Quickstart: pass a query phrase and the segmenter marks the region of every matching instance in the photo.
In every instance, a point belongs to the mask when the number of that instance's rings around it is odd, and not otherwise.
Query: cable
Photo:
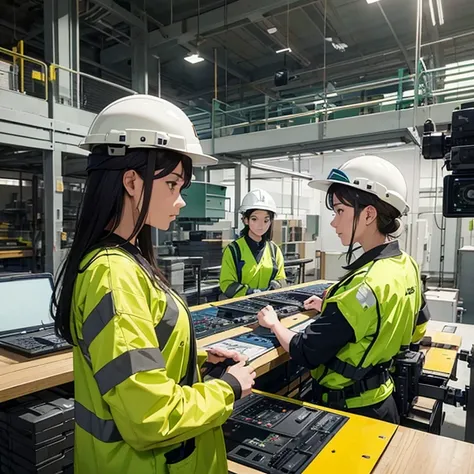
[[[439,167],[435,166],[435,171],[436,169],[435,176],[435,195],[434,210],[433,215],[435,224],[437,228],[441,231],[445,230],[445,228],[439,226],[436,215],[437,213],[437,208],[438,188],[438,168]]]

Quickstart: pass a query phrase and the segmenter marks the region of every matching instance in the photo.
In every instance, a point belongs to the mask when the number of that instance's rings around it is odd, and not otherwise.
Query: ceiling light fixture
[[[287,5],[287,20],[286,25],[287,29],[286,34],[286,47],[284,47],[280,49],[275,51],[277,55],[278,54],[285,53],[291,53],[292,51],[290,47],[289,40],[289,35],[290,31],[289,29],[290,21],[289,12],[290,14],[289,7],[289,0],[288,0]],[[285,54],[284,59],[284,67],[286,67],[286,54]],[[281,42],[277,41],[281,44],[282,46]]]
[[[442,0],[436,0],[437,9],[439,21],[439,26],[444,25],[444,14],[443,9]],[[437,22],[434,7],[434,0],[429,0],[429,4],[430,14],[433,26],[437,26]]]
[[[345,52],[345,51],[348,47],[348,45],[340,40],[339,38],[335,37],[326,37],[325,39],[326,41],[331,43],[334,49],[341,52]]]
[[[433,0],[429,0],[429,6],[432,23],[433,26],[436,26],[436,20],[435,13],[434,9]]]
[[[204,57],[203,59],[199,54],[200,36],[200,0],[197,0],[197,24],[196,47],[196,52],[194,53],[188,53],[188,54],[184,59],[191,64],[196,64],[204,61]]]
[[[193,53],[195,54],[190,54],[184,58],[186,61],[192,64],[196,64],[201,62],[204,61],[204,57],[203,59],[198,53]]]
[[[272,28],[268,28],[267,31],[270,34],[274,34],[279,30],[275,27],[270,27]]]
[[[376,3],[380,0],[366,0],[368,4]]]
[[[440,25],[443,25],[444,23],[444,15],[442,3],[442,0],[437,0],[437,5],[439,20]]]

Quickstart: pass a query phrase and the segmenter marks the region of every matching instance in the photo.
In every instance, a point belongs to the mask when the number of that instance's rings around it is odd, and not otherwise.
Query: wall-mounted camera
[[[474,102],[462,104],[460,109],[454,110],[452,117],[452,122],[447,132],[436,132],[435,125],[431,120],[425,121],[422,145],[422,153],[425,159],[445,159],[446,169],[453,172],[444,178],[443,189],[443,216],[448,217],[474,217]]]

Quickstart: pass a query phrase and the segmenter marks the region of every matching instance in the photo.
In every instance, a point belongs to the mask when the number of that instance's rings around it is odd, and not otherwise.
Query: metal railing
[[[454,65],[429,70],[423,69],[419,75],[419,89],[414,91],[415,75],[399,73],[398,78],[392,78],[335,89],[325,93],[322,91],[282,100],[276,100],[266,97],[264,103],[242,107],[235,107],[215,99],[213,101],[211,134],[213,139],[235,134],[240,134],[318,122],[325,120],[332,120],[382,112],[414,108],[415,103],[419,106],[448,102],[465,101],[474,98],[474,64]]]
[[[194,107],[186,111],[193,122],[201,139],[213,138],[319,122],[395,110],[412,109],[415,105],[420,106],[474,99],[474,61],[429,70],[421,68],[419,81],[415,81],[415,75],[399,70],[396,77],[324,91],[318,91],[291,98],[276,100],[266,96],[263,103],[240,107],[213,99],[211,112]],[[44,62],[23,54],[23,42],[12,50],[0,48],[0,88],[38,97],[96,113],[117,99],[137,93],[129,87],[57,64],[48,65]],[[48,94],[49,81],[54,99]],[[415,82],[419,82],[419,90],[414,90]]]
[[[322,91],[282,100],[273,100],[267,97],[264,104],[259,104],[238,108],[229,105],[217,100],[213,101],[213,137],[218,138],[232,134],[238,134],[311,123],[328,120],[412,107],[414,98],[406,97],[405,92],[409,87],[413,87],[414,75],[405,75],[397,78],[393,78],[336,89],[326,94]],[[381,90],[392,91],[395,95],[394,107],[386,107],[389,100]]]
[[[137,92],[129,88],[83,72],[78,71],[56,64],[51,64],[49,78],[53,85],[56,102],[85,110],[90,112],[97,113],[112,102],[126,96],[137,94]]]
[[[48,101],[48,89],[46,81],[48,74],[48,67],[46,63],[18,52],[0,47],[0,88],[33,96]]]

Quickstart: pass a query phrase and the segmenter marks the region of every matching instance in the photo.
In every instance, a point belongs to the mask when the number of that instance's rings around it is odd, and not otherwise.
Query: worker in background
[[[234,401],[249,394],[256,374],[235,352],[214,351],[209,353],[198,351],[190,313],[182,299],[170,289],[156,265],[150,227],[166,231],[185,204],[180,192],[190,184],[193,165],[202,166],[216,161],[203,154],[191,122],[181,110],[167,101],[147,95],[133,95],[119,100],[106,107],[95,119],[81,146],[91,151],[88,161],[86,188],[73,242],[56,284],[53,306],[56,331],[73,345],[75,393],[75,430],[74,469],[76,474],[219,473],[227,472],[226,450],[221,426],[232,412]],[[214,378],[203,381],[203,374],[210,371]]]
[[[219,283],[221,290],[226,297],[230,298],[247,295],[263,291],[281,288],[285,283],[286,279],[283,256],[281,250],[272,240],[272,227],[276,212],[276,203],[269,193],[260,189],[251,190],[244,198],[240,210],[244,227],[239,238],[227,246],[224,250]]]
[[[376,156],[362,156],[349,161],[337,169],[332,170],[326,180],[316,180],[309,183],[312,188],[326,191],[326,204],[335,214],[331,224],[344,246],[348,246],[346,276],[328,290],[323,301],[314,295],[305,302],[306,309],[314,309],[321,312],[321,316],[307,327],[304,333],[296,334],[282,325],[271,306],[267,306],[258,314],[259,324],[270,329],[297,363],[311,369],[313,380],[313,398],[316,403],[395,423],[399,423],[399,415],[393,395],[394,384],[389,372],[393,358],[410,346],[414,336],[414,328],[418,326],[417,338],[422,338],[429,314],[423,307],[422,288],[418,266],[410,256],[400,250],[398,241],[390,237],[399,230],[401,223],[400,217],[408,212],[406,182],[399,170],[392,164]],[[352,261],[356,243],[365,251],[359,258]]]

